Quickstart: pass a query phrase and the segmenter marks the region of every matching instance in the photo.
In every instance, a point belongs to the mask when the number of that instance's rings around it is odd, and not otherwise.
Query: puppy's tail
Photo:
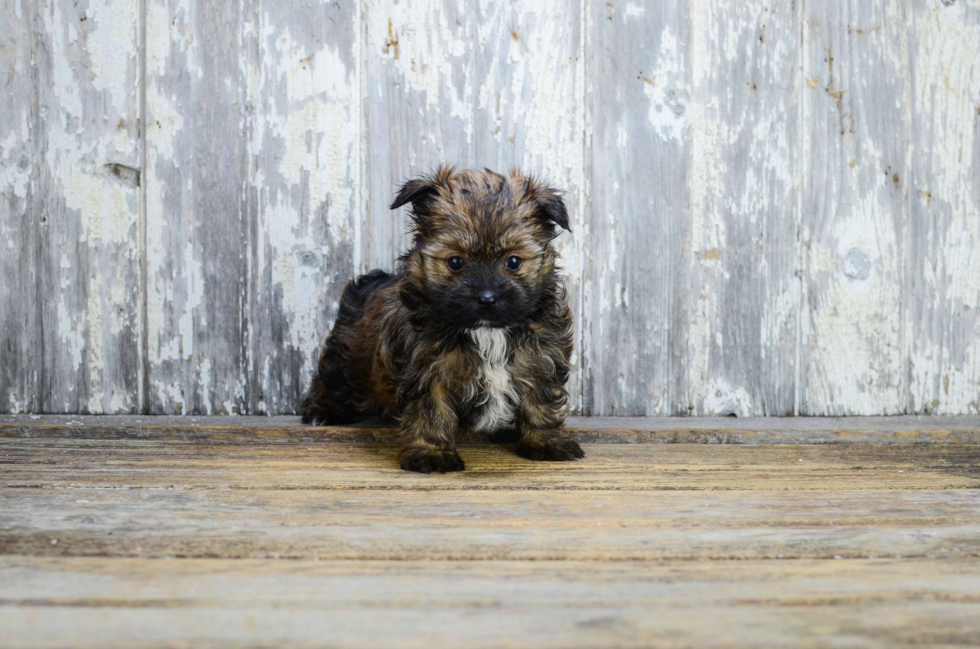
[[[359,411],[354,404],[354,390],[343,369],[350,365],[350,351],[344,342],[349,335],[340,332],[350,332],[349,328],[362,318],[366,306],[372,295],[381,289],[397,280],[396,276],[380,270],[374,270],[348,283],[341,295],[337,319],[333,331],[326,341],[308,391],[300,407],[300,412],[303,422],[330,425],[347,424],[367,418],[370,414]]]
[[[346,324],[358,321],[362,316],[366,305],[371,296],[379,290],[397,281],[397,276],[382,270],[375,269],[364,275],[358,277],[346,285],[340,299],[337,322]]]

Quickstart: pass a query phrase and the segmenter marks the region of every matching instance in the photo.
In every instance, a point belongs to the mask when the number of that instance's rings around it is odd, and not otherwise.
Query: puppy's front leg
[[[424,473],[459,471],[464,470],[464,463],[456,451],[455,434],[459,419],[443,383],[436,382],[426,394],[408,404],[402,417],[403,435],[404,446],[400,453],[400,465],[402,469]]]
[[[561,409],[565,402],[566,396],[563,387],[555,382],[547,382],[529,391],[521,401],[517,425],[519,440],[516,450],[517,454],[528,459],[546,461],[567,461],[584,457],[584,453],[578,443],[566,437],[561,431],[564,421],[564,416]]]

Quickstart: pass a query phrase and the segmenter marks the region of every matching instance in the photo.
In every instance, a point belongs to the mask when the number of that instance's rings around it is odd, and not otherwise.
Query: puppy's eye
[[[519,269],[522,265],[523,261],[519,256],[513,255],[508,257],[505,263],[506,267],[510,270],[515,271]]]
[[[447,265],[450,270],[454,272],[460,271],[464,266],[464,260],[459,256],[451,256],[447,261]]]

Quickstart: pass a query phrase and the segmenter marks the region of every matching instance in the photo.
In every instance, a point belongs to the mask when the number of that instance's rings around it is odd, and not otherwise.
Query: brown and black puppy
[[[559,227],[569,229],[567,210],[557,191],[514,171],[507,177],[488,171],[457,171],[443,166],[432,175],[406,182],[392,205],[392,210],[411,202],[414,235],[413,246],[401,259],[395,275],[376,270],[349,283],[342,294],[337,322],[327,340],[301,412],[304,423],[340,424],[378,415],[399,419],[404,437],[400,460],[402,469],[428,473],[463,470],[464,464],[456,450],[455,434],[459,427],[517,438],[517,454],[533,460],[570,460],[583,457],[581,447],[561,434],[572,339],[570,314],[551,242]]]

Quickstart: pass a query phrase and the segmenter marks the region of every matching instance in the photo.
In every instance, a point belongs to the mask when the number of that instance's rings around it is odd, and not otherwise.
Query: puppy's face
[[[525,322],[553,288],[552,274],[555,266],[555,254],[550,241],[556,236],[556,225],[568,230],[568,217],[564,204],[556,191],[516,172],[506,177],[487,170],[458,172],[442,167],[432,175],[408,182],[402,188],[391,208],[411,202],[415,236],[413,248],[405,257],[408,301],[424,301],[426,312],[439,324],[458,328],[507,327]]]

